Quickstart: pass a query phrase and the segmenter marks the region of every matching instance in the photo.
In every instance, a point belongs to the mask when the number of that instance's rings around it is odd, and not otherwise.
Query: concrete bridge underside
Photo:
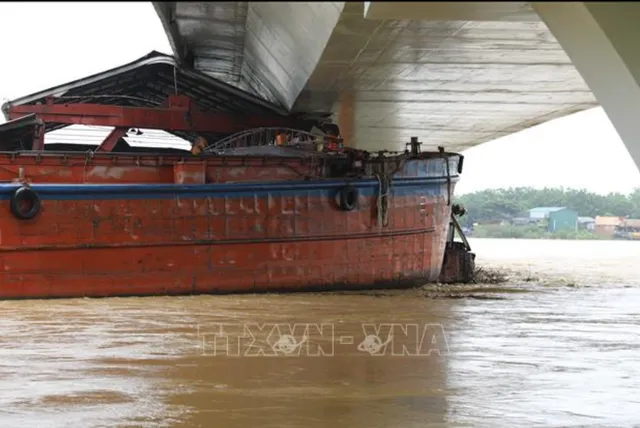
[[[155,6],[178,61],[291,110],[311,114],[333,113],[348,144],[366,149],[403,149],[410,136],[419,136],[428,149],[439,145],[458,151],[560,117],[602,104],[638,164],[640,160],[640,146],[629,143],[639,138],[634,112],[640,111],[640,52],[632,41],[640,13],[640,3],[601,3],[455,2],[156,2]]]

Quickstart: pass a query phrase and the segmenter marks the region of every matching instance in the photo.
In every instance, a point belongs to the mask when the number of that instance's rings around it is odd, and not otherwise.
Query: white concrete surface
[[[640,122],[637,115],[640,110],[640,26],[640,2],[607,2],[593,3],[571,2],[535,2],[533,7],[556,37],[604,109],[626,146],[636,165],[640,167]]]
[[[366,149],[402,149],[411,136],[418,136],[428,149],[441,145],[450,150],[462,150],[552,119],[597,106],[598,102],[569,57],[529,3],[525,2],[376,2],[367,5],[363,2],[292,3],[276,2],[267,7],[255,2],[175,3],[156,6],[179,56],[194,67],[298,112],[333,113],[350,143]],[[575,26],[570,14],[562,19]],[[556,3],[548,3],[546,8],[553,8]]]

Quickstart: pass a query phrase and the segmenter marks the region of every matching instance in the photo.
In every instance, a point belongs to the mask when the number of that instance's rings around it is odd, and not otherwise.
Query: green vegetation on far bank
[[[578,240],[598,240],[604,239],[589,231],[585,230],[571,231],[573,230],[560,230],[552,233],[537,226],[499,225],[478,225],[473,228],[472,238],[492,238],[531,239],[555,239]]]
[[[611,193],[607,195],[601,195],[583,190],[556,188],[535,189],[528,187],[492,189],[465,194],[455,198],[455,202],[463,205],[466,209],[468,214],[461,219],[463,224],[468,225],[479,223],[491,222],[502,219],[509,219],[523,212],[536,207],[566,207],[577,212],[579,216],[628,216],[632,218],[640,218],[640,187],[628,195],[617,193]]]
[[[586,229],[548,231],[544,221],[537,224],[513,224],[512,220],[517,217],[528,216],[527,211],[537,207],[566,207],[583,217],[610,216],[634,218],[640,219],[640,187],[628,195],[617,193],[602,195],[582,190],[555,188],[536,189],[528,187],[519,188],[490,189],[457,196],[454,201],[461,204],[466,208],[467,214],[459,219],[462,226],[473,227],[472,237],[481,238],[560,239],[594,240],[603,238]]]

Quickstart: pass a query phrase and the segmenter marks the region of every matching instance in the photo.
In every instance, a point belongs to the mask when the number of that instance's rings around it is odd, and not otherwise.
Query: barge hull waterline
[[[410,164],[435,162],[439,159],[407,160],[405,170],[419,171],[412,178],[400,170],[388,191],[387,224],[379,224],[378,201],[380,190],[378,182],[369,178],[198,184],[60,183],[55,166],[31,163],[25,158],[11,161],[28,171],[37,171],[52,180],[49,184],[31,184],[27,187],[37,193],[41,201],[41,210],[33,219],[23,220],[11,215],[11,195],[25,183],[0,184],[0,226],[0,299],[212,294],[401,288],[417,286],[436,281],[440,272],[451,210],[447,202],[458,177],[442,178],[442,168],[420,169]],[[339,207],[339,193],[347,186],[357,190],[357,202],[351,211]],[[0,170],[0,180],[14,173],[15,167]]]

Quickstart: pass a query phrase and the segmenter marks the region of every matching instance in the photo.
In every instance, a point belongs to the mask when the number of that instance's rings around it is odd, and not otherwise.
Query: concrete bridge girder
[[[481,2],[364,2],[364,15],[366,19],[387,20],[404,20],[409,19],[418,20],[467,21],[515,21],[519,22],[528,21],[535,22],[539,19],[529,2],[498,2],[485,1]]]
[[[177,55],[195,68],[298,113],[333,113],[350,145],[371,150],[402,149],[411,136],[422,139],[424,149],[435,149],[439,144],[450,150],[462,150],[552,119],[596,106],[593,95],[565,53],[527,2],[465,2],[466,8],[445,2],[378,2],[368,5],[364,2],[176,2],[154,4]],[[422,7],[427,12],[418,12],[415,7]]]
[[[420,136],[428,149],[440,144],[451,150],[462,150],[536,125],[560,117],[597,106],[595,98],[563,50],[528,2],[352,2],[347,4],[315,72],[295,105],[296,109],[305,110],[322,108],[317,102],[325,97],[334,104],[334,113],[344,111],[342,97],[352,102],[356,144],[364,148],[374,148],[382,141],[407,140],[412,135]],[[330,66],[340,72],[331,85],[340,96],[334,100],[319,74]],[[356,44],[354,34],[360,34],[363,40],[357,57],[336,61],[337,53]],[[316,104],[308,102],[306,97],[310,93]],[[349,91],[354,91],[355,95],[343,97]],[[351,29],[348,33],[342,27]]]
[[[185,63],[218,79],[290,109],[312,73],[343,8],[343,2],[274,2],[227,1],[223,2],[152,2],[161,21],[175,55],[181,63]]]
[[[634,113],[640,112],[640,51],[636,41],[640,39],[640,30],[637,24],[640,20],[640,3],[633,2],[429,2],[366,2],[364,15],[369,19],[432,19],[491,21],[532,21],[541,18],[565,52],[608,116],[620,135],[635,163],[640,169],[640,127]]]
[[[638,45],[640,41],[640,2],[595,2],[591,3],[575,2],[534,2],[533,7],[557,39],[598,100],[625,144],[637,167],[640,168],[640,126],[636,115],[640,113],[640,49]]]

